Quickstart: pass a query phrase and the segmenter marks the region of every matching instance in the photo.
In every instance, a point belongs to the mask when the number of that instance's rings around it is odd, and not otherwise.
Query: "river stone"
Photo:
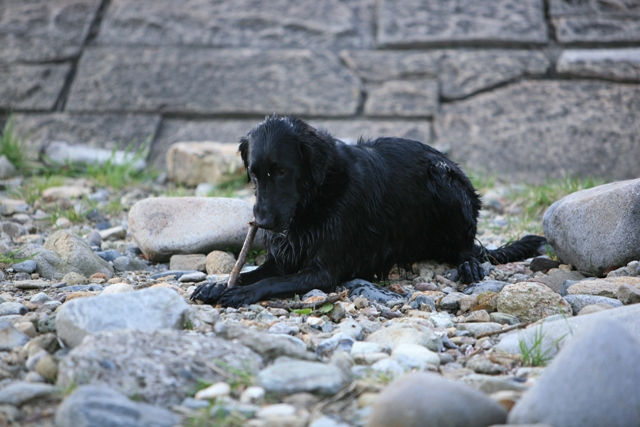
[[[208,253],[215,249],[240,248],[244,241],[248,228],[248,223],[253,217],[252,207],[246,202],[238,199],[222,198],[207,198],[185,197],[178,198],[159,197],[142,200],[133,205],[129,213],[129,230],[143,252],[154,262],[163,262],[169,260],[172,254],[181,254]],[[260,242],[259,235],[255,242]]]
[[[640,303],[640,290],[636,287],[631,286],[626,284],[620,286],[617,291],[616,295],[619,301],[626,305]]]
[[[134,427],[172,427],[179,424],[181,420],[180,416],[164,408],[130,400],[125,396],[108,387],[84,385],[79,387],[63,401],[56,411],[55,422],[57,427],[89,427],[93,426]]]
[[[63,388],[78,384],[106,385],[123,393],[131,398],[135,397],[145,402],[165,407],[179,403],[192,392],[200,381],[212,383],[229,379],[220,372],[231,372],[238,370],[249,375],[255,375],[262,366],[261,358],[252,351],[243,345],[209,335],[164,329],[152,331],[134,330],[105,331],[89,336],[60,361],[59,367],[58,384]]]
[[[0,46],[4,46],[0,53],[0,62],[8,62],[15,61],[22,62],[57,61],[75,58],[79,56],[101,2],[97,0],[57,0],[53,2],[3,2],[2,14],[0,21],[3,30],[0,34]]]
[[[640,343],[621,322],[608,319],[591,324],[577,335],[556,357],[536,383],[518,402],[509,415],[509,423],[545,423],[556,426],[570,427],[623,426],[640,425],[640,414],[637,409],[640,398],[640,372],[635,361],[640,351]]]
[[[501,291],[505,286],[509,284],[508,282],[505,282],[493,280],[487,280],[485,281],[479,282],[469,286],[465,289],[464,289],[463,293],[467,295],[479,295],[488,292],[493,292],[497,293]]]
[[[348,290],[349,298],[354,299],[357,297],[363,297],[376,302],[384,304],[389,301],[398,300],[404,300],[403,296],[387,289],[362,279],[354,279],[344,283],[341,285]]]
[[[12,267],[15,272],[22,272],[30,274],[35,272],[37,266],[35,261],[31,260],[26,260],[22,262],[21,262],[11,265],[11,269]]]
[[[441,342],[435,333],[430,329],[420,325],[413,325],[405,323],[397,323],[384,328],[370,334],[365,340],[366,342],[375,343],[383,347],[395,348],[399,344],[415,344],[427,347],[433,351],[439,351]]]
[[[521,2],[510,0],[501,0],[488,3],[480,3],[469,0],[463,0],[452,3],[435,0],[412,0],[399,3],[393,0],[384,0],[379,4],[377,27],[377,39],[379,47],[416,47],[431,46],[447,43],[465,43],[486,44],[545,43],[548,39],[542,1]]]
[[[181,255],[177,254],[171,256],[169,266],[170,270],[190,270],[197,271],[201,272],[205,270],[206,258],[205,254],[191,254]]]
[[[584,275],[577,271],[567,271],[556,269],[549,272],[549,274],[532,278],[531,281],[541,283],[545,285],[561,295],[566,295],[566,290],[570,281],[579,281],[585,279]]]
[[[640,235],[637,231],[640,227],[640,179],[635,179],[602,185],[594,188],[576,192],[559,200],[549,207],[544,215],[543,222],[544,233],[550,245],[554,248],[556,255],[566,263],[573,265],[576,269],[600,276],[610,267],[625,265],[630,261],[640,259]]]
[[[25,315],[29,310],[25,305],[18,302],[12,302],[4,302],[0,303],[0,316],[17,315]]]
[[[599,296],[611,298],[616,298],[618,290],[620,286],[627,285],[640,289],[640,278],[636,277],[609,277],[602,279],[586,280],[575,283],[571,285],[567,288],[567,295],[583,294]]]
[[[310,47],[317,49],[368,48],[372,46],[374,4],[367,0],[348,1],[326,0],[321,2],[301,3],[289,0],[273,0],[267,3],[250,0],[187,0],[178,5],[171,0],[138,0],[137,5],[125,0],[114,0],[110,5],[101,26],[97,42],[101,44],[176,45],[188,45],[222,47],[252,47],[266,49],[301,48]]]
[[[629,305],[602,311],[584,316],[572,317],[557,316],[552,320],[547,320],[541,323],[532,325],[524,330],[510,332],[502,337],[500,343],[493,348],[499,351],[505,351],[512,354],[521,354],[521,342],[530,347],[542,336],[540,347],[542,353],[546,353],[550,358],[557,354],[558,350],[571,341],[577,332],[584,329],[589,329],[595,324],[604,320],[611,319],[622,322],[630,333],[634,336],[636,340],[640,341],[640,305]]]
[[[16,347],[20,347],[27,343],[30,339],[28,335],[15,328],[9,320],[0,319],[0,351],[10,351]]]
[[[150,331],[167,328],[178,329],[182,328],[189,310],[189,306],[182,297],[172,290],[165,288],[155,288],[132,292],[128,292],[102,296],[98,298],[78,298],[63,304],[57,311],[56,324],[59,338],[69,347],[74,347],[80,344],[86,335],[108,330],[132,329]]]
[[[51,396],[59,391],[58,387],[49,384],[37,383],[22,381],[14,381],[0,389],[0,404],[7,404],[16,406],[20,406],[34,399]]]
[[[201,183],[208,183],[221,184],[243,176],[246,172],[238,151],[237,143],[227,143],[203,141],[201,142],[177,142],[171,145],[166,155],[166,165],[168,177],[171,181],[191,187],[194,187]]]
[[[566,176],[598,176],[610,179],[628,179],[637,177],[637,147],[640,136],[640,111],[635,100],[640,99],[640,86],[594,81],[553,81],[531,80],[513,84],[457,102],[442,104],[440,114],[435,117],[435,130],[438,144],[451,146],[450,154],[452,159],[479,171],[486,171],[520,181],[543,183],[549,178],[562,178]]]
[[[236,262],[236,260],[232,253],[221,251],[211,251],[206,257],[206,270],[207,274],[230,274],[234,267]]]
[[[591,295],[583,295],[578,294],[574,295],[568,295],[564,297],[565,301],[570,304],[573,314],[577,315],[584,307],[595,304],[605,304],[611,307],[619,307],[623,305],[623,303],[617,299],[599,296]]]
[[[506,410],[499,404],[480,392],[459,382],[444,379],[440,375],[432,373],[412,373],[394,381],[384,389],[376,401],[366,427],[429,427],[433,426],[482,427],[505,423],[507,416]]]
[[[391,356],[407,370],[415,369],[420,370],[427,370],[430,365],[438,366],[440,363],[440,359],[437,353],[430,350],[423,346],[415,344],[399,344],[392,351]]]
[[[96,46],[84,48],[66,107],[69,111],[80,112],[88,110],[100,112],[117,111],[161,111],[167,113],[194,114],[271,114],[276,111],[300,115],[336,117],[355,114],[360,101],[361,91],[359,78],[339,62],[338,58],[328,51],[227,49],[164,46],[160,48],[144,46]],[[149,75],[153,76],[154,85],[149,85]],[[245,82],[260,82],[248,86]]]
[[[342,372],[340,368],[334,365],[317,362],[289,360],[279,361],[264,369],[258,374],[257,381],[257,385],[262,387],[267,391],[282,396],[301,392],[305,392],[323,395],[333,395],[350,382]]]
[[[505,286],[498,295],[497,306],[498,311],[516,316],[523,322],[533,322],[555,314],[562,314],[571,315],[571,306],[558,294],[546,286],[532,282],[522,282]]]
[[[60,230],[49,236],[42,248],[32,248],[27,251],[36,254],[33,261],[36,261],[38,274],[42,277],[46,278],[59,280],[66,274],[70,272],[75,272],[88,277],[96,273],[103,273],[109,278],[113,276],[113,268],[105,261],[93,252],[93,251],[85,240],[73,233],[67,230]]]
[[[556,67],[556,71],[561,75],[572,77],[600,78],[618,81],[640,81],[640,48],[623,48],[621,49],[586,49],[564,50],[559,57]]]

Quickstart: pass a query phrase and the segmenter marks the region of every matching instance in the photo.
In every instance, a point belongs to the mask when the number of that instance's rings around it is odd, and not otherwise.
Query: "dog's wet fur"
[[[254,182],[257,200],[254,209],[256,224],[265,231],[266,261],[255,270],[241,274],[238,285],[227,290],[226,281],[200,285],[190,298],[212,304],[235,307],[278,296],[302,295],[315,288],[331,293],[340,284],[353,278],[385,280],[394,265],[408,267],[414,262],[429,259],[458,265],[459,279],[465,283],[480,281],[485,276],[481,263],[487,260],[497,264],[521,260],[537,254],[545,239],[539,236],[529,236],[495,250],[487,250],[475,242],[481,200],[470,181],[457,165],[432,147],[413,140],[385,137],[349,145],[297,118],[272,116],[267,118],[240,140],[239,150],[250,180]]]

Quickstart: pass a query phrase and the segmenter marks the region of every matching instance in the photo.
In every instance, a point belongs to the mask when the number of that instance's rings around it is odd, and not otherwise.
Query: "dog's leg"
[[[190,296],[191,301],[199,300],[208,304],[213,304],[217,303],[221,295],[227,288],[227,279],[216,282],[210,282],[199,285]],[[279,275],[280,274],[276,268],[274,260],[270,257],[266,262],[254,270],[240,274],[236,287],[248,286],[267,278]]]
[[[276,277],[265,278],[254,284],[226,289],[222,293],[219,298],[219,303],[225,306],[234,307],[238,307],[245,304],[251,304],[278,295],[286,295],[291,296],[295,294],[302,295],[313,289],[319,289],[329,291],[333,289],[337,286],[337,280],[331,278],[329,274],[324,269],[318,268],[313,268],[295,274]]]
[[[458,277],[461,282],[467,284],[480,281],[484,278],[484,271],[479,260],[470,252],[464,252],[460,254],[458,268]]]

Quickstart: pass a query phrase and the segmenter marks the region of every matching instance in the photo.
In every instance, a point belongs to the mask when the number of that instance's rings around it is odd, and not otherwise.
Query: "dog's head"
[[[259,227],[278,233],[285,232],[289,229],[297,214],[304,206],[323,183],[326,176],[330,154],[330,141],[326,136],[303,121],[292,117],[281,117],[271,116],[252,130],[240,142],[239,151],[247,171],[248,179],[254,183],[257,198],[254,210],[255,219]]]

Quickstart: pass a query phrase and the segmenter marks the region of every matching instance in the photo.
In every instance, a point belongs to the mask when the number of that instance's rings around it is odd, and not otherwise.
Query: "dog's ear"
[[[329,143],[321,138],[323,137],[316,132],[308,132],[302,137],[301,151],[304,161],[311,173],[314,183],[318,186],[322,185],[325,179],[329,166],[329,158],[330,154]]]
[[[249,138],[247,137],[241,137],[240,140],[239,148],[238,152],[240,153],[242,161],[247,171],[247,177],[249,183],[251,180],[248,169],[248,160],[249,142]]]

